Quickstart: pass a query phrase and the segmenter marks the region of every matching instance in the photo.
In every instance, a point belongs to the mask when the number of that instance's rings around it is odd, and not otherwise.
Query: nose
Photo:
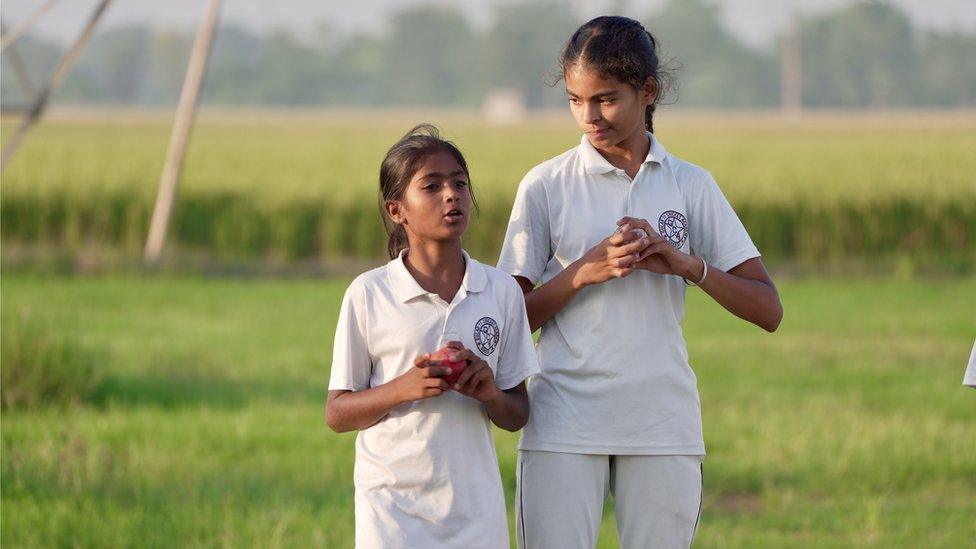
[[[601,120],[602,116],[599,104],[594,102],[585,102],[583,108],[583,121],[589,124],[592,124]]]
[[[446,203],[452,203],[458,201],[460,198],[460,190],[453,184],[449,182],[449,183],[444,186],[445,190],[444,198]]]

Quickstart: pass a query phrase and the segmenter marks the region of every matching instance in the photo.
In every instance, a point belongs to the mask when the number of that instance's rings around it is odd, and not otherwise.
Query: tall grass
[[[4,408],[31,408],[45,404],[76,404],[90,397],[96,389],[105,366],[105,353],[84,344],[68,334],[55,330],[26,310],[11,312],[5,306],[1,320],[2,344],[0,348],[0,369],[2,381],[0,385],[0,405]]]
[[[354,433],[337,435],[326,428],[323,415],[335,321],[347,279],[301,280],[82,277],[56,278],[4,275],[3,306],[41,311],[53,331],[73,330],[79,339],[112,353],[98,397],[66,414],[55,407],[4,410],[0,457],[4,547],[227,546],[352,547]],[[704,465],[705,498],[696,547],[968,547],[976,535],[976,424],[972,421],[975,391],[960,384],[976,326],[969,297],[976,294],[976,279],[931,280],[779,280],[779,288],[787,313],[778,333],[770,335],[731,316],[703,292],[689,292],[684,329],[701,396],[707,455]],[[511,520],[514,498],[517,435],[496,430],[496,445]],[[605,513],[599,547],[618,547],[612,504]]]
[[[972,270],[976,255],[976,135],[976,119],[963,117],[959,122],[921,118],[916,126],[902,119],[830,120],[804,123],[763,119],[665,119],[658,134],[671,152],[712,171],[766,258],[811,265],[857,257],[923,258]],[[384,151],[415,119],[298,119],[281,116],[252,121],[242,116],[202,118],[190,148],[170,238],[175,247],[200,250],[221,258],[381,258],[385,249],[376,196],[376,173]],[[50,121],[36,131],[4,176],[0,216],[3,241],[22,244],[43,243],[68,250],[97,244],[137,253],[145,238],[165,143],[167,120],[153,119],[66,119]],[[518,182],[531,166],[574,145],[578,139],[570,124],[545,121],[508,128],[491,127],[471,120],[448,118],[442,129],[466,151],[482,207],[467,236],[466,247],[489,261],[496,256]]]

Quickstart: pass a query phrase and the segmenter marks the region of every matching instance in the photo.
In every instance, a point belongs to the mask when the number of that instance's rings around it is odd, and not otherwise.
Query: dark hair
[[[638,89],[643,88],[648,78],[652,78],[657,88],[656,100],[645,110],[645,128],[653,133],[653,114],[656,106],[673,80],[668,70],[660,65],[658,53],[659,43],[638,21],[623,16],[602,16],[593,19],[579,27],[564,47],[560,59],[560,74],[552,81],[554,86],[570,67],[577,65],[596,71],[604,77],[613,77]]]
[[[423,123],[414,127],[389,149],[381,164],[379,181],[380,185],[380,208],[388,238],[387,252],[392,260],[407,246],[407,237],[404,228],[388,217],[385,206],[387,202],[401,200],[410,182],[426,157],[437,152],[447,152],[453,156],[469,180],[469,190],[473,206],[477,209],[477,204],[471,184],[467,164],[462,154],[455,144],[440,137],[439,131],[434,125]]]

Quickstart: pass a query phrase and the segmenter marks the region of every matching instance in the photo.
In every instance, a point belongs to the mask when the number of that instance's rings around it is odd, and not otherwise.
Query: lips
[[[450,220],[454,220],[461,219],[465,215],[463,211],[459,209],[455,208],[448,211],[442,216],[445,218]]]
[[[595,138],[598,138],[606,136],[610,130],[609,128],[602,128],[604,129],[592,130],[586,133]]]

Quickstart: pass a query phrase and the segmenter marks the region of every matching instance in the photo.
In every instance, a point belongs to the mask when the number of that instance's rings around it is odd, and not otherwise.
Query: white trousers
[[[592,549],[596,545],[601,525],[604,502],[609,493],[614,497],[620,545],[624,549],[670,548],[687,549],[692,543],[700,516],[702,496],[702,456],[672,455],[632,455],[614,456],[521,450],[518,460],[516,506],[516,536],[519,549]]]

